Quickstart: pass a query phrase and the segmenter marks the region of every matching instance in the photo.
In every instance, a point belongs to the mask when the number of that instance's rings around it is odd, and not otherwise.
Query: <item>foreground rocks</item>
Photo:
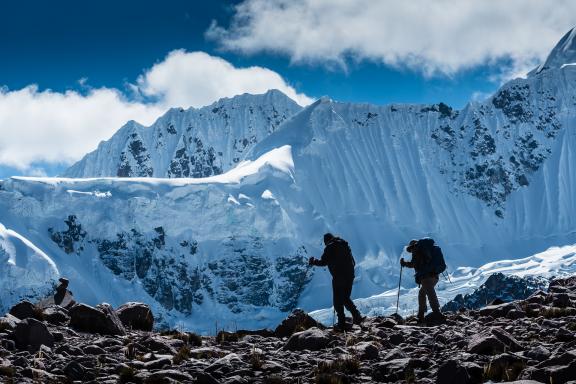
[[[62,383],[81,382],[104,383],[326,383],[364,383],[370,382],[458,384],[463,383],[501,382],[530,384],[541,383],[575,383],[576,376],[576,278],[554,281],[548,292],[537,291],[525,300],[493,305],[476,310],[447,314],[445,322],[439,325],[419,326],[413,318],[403,319],[398,316],[369,318],[360,326],[353,326],[349,332],[341,333],[323,327],[300,311],[294,313],[274,331],[254,331],[220,332],[217,336],[203,337],[190,333],[175,331],[160,333],[148,331],[151,327],[149,308],[139,303],[129,303],[115,310],[106,304],[95,307],[77,305],[69,309],[53,306],[39,310],[25,303],[13,311],[20,316],[31,315],[22,319],[10,314],[0,318],[0,382],[35,383]]]

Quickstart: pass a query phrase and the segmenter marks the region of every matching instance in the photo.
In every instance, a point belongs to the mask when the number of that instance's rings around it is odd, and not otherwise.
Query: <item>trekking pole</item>
[[[400,275],[399,282],[398,290],[397,301],[397,305],[396,314],[398,314],[399,306],[400,291],[401,283],[402,273],[403,269],[403,265],[401,265]]]
[[[442,274],[446,277],[450,284],[453,284],[450,278],[448,273],[444,272]]]

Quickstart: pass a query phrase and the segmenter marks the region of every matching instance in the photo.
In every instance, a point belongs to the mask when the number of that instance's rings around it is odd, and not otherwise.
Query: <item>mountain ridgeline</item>
[[[158,177],[179,178],[184,177],[199,178],[221,174],[238,164],[253,145],[276,130],[281,123],[302,108],[292,100],[275,89],[262,95],[254,95],[246,94],[229,99],[223,99],[209,106],[198,109],[173,108],[149,127],[145,127],[131,120],[117,132],[110,140],[102,142],[95,151],[88,154],[80,161],[64,172],[64,176],[73,178],[84,177]]]
[[[303,109],[277,90],[261,95],[240,95],[200,109],[172,109],[147,129],[132,121],[65,172],[66,177],[88,179],[12,178],[0,183],[0,223],[43,252],[35,268],[45,260],[51,275],[73,276],[71,288],[81,300],[90,303],[106,301],[114,305],[138,299],[151,305],[161,322],[180,323],[205,332],[219,319],[227,319],[242,327],[272,326],[296,305],[311,310],[331,306],[328,275],[307,267],[307,258],[321,254],[321,235],[330,230],[350,242],[357,263],[354,297],[369,297],[398,284],[398,260],[408,239],[432,235],[442,247],[451,271],[460,266],[476,267],[490,261],[531,256],[553,246],[576,244],[576,131],[576,57],[572,30],[551,53],[545,64],[531,72],[526,79],[511,80],[484,102],[473,102],[458,111],[443,103],[428,105],[373,105],[336,102],[324,97]],[[5,245],[6,259],[24,262],[14,255],[29,248]]]

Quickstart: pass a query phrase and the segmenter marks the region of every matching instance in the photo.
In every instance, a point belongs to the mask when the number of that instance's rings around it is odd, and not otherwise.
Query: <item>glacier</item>
[[[574,39],[566,39],[548,57],[550,64],[503,85],[491,98],[456,110],[443,103],[431,105],[374,105],[336,102],[325,96],[303,109],[276,90],[263,95],[241,95],[198,110],[171,110],[149,128],[130,122],[115,135],[66,171],[62,178],[11,178],[0,182],[0,223],[44,255],[37,271],[52,271],[41,280],[47,283],[59,274],[69,277],[74,294],[85,303],[109,302],[114,305],[138,299],[151,305],[165,326],[180,326],[207,334],[219,328],[273,327],[295,306],[313,312],[318,319],[330,323],[331,288],[329,272],[307,266],[308,257],[322,254],[322,234],[329,231],[348,239],[357,262],[353,296],[366,314],[392,312],[403,248],[411,238],[432,236],[443,249],[453,284],[439,284],[441,301],[474,290],[490,272],[545,275],[574,273],[576,234],[576,130],[576,67],[570,49]],[[403,276],[403,313],[410,313],[415,303],[413,278]],[[3,278],[4,284],[25,284],[13,276]],[[2,297],[4,307],[15,299]]]

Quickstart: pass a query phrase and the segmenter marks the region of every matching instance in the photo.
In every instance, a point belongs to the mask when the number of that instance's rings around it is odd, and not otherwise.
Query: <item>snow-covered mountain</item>
[[[108,140],[101,142],[96,150],[88,154],[82,159],[64,172],[64,177],[168,177],[172,178],[187,177],[205,177],[219,174],[232,168],[244,157],[246,152],[256,143],[276,130],[281,123],[301,109],[293,100],[277,90],[272,90],[262,95],[245,94],[231,98],[224,98],[213,104],[199,109],[193,108],[186,109],[176,108],[171,109],[150,127],[145,127],[134,121],[130,121]]]
[[[149,128],[124,128],[67,172],[73,176],[99,176],[91,179],[13,178],[0,183],[0,223],[24,237],[51,258],[60,273],[70,277],[72,290],[85,302],[107,301],[116,304],[137,299],[150,303],[169,323],[183,322],[185,326],[207,332],[216,324],[242,327],[271,326],[295,305],[312,310],[331,306],[329,273],[306,266],[308,256],[320,256],[323,232],[335,232],[349,241],[357,261],[357,276],[353,293],[356,298],[376,295],[396,286],[403,247],[412,237],[433,236],[442,247],[451,271],[460,282],[456,293],[466,293],[483,282],[464,272],[496,260],[526,258],[552,247],[576,244],[576,66],[566,65],[576,61],[573,39],[564,39],[547,59],[551,64],[525,78],[510,81],[485,102],[474,102],[457,111],[446,105],[377,105],[341,103],[324,98],[301,110],[276,91],[260,96],[243,96],[221,101],[211,108],[181,112],[174,109]],[[190,142],[184,131],[188,120],[176,123],[178,116],[220,113],[220,105],[232,117],[231,105],[243,104],[233,114],[245,123],[197,123],[195,134],[212,153],[222,152],[222,171],[202,173],[207,178],[161,179],[148,176],[168,176],[179,143]],[[246,138],[247,117],[262,104],[265,111],[283,111],[273,126],[264,124],[267,114],[261,114],[257,137],[239,151],[233,144]],[[147,148],[146,156],[138,149],[128,164],[141,178],[102,178],[100,173],[117,176],[122,153],[141,146]],[[546,263],[545,257],[535,256],[526,263],[542,263],[548,271],[574,272],[573,252]],[[512,263],[509,272],[527,270],[525,263]],[[174,121],[174,141],[167,142],[169,122]],[[222,127],[240,127],[241,134],[225,134]],[[138,133],[140,144],[133,144],[131,129]],[[407,290],[415,283],[405,277]],[[274,106],[279,99],[284,107]]]

